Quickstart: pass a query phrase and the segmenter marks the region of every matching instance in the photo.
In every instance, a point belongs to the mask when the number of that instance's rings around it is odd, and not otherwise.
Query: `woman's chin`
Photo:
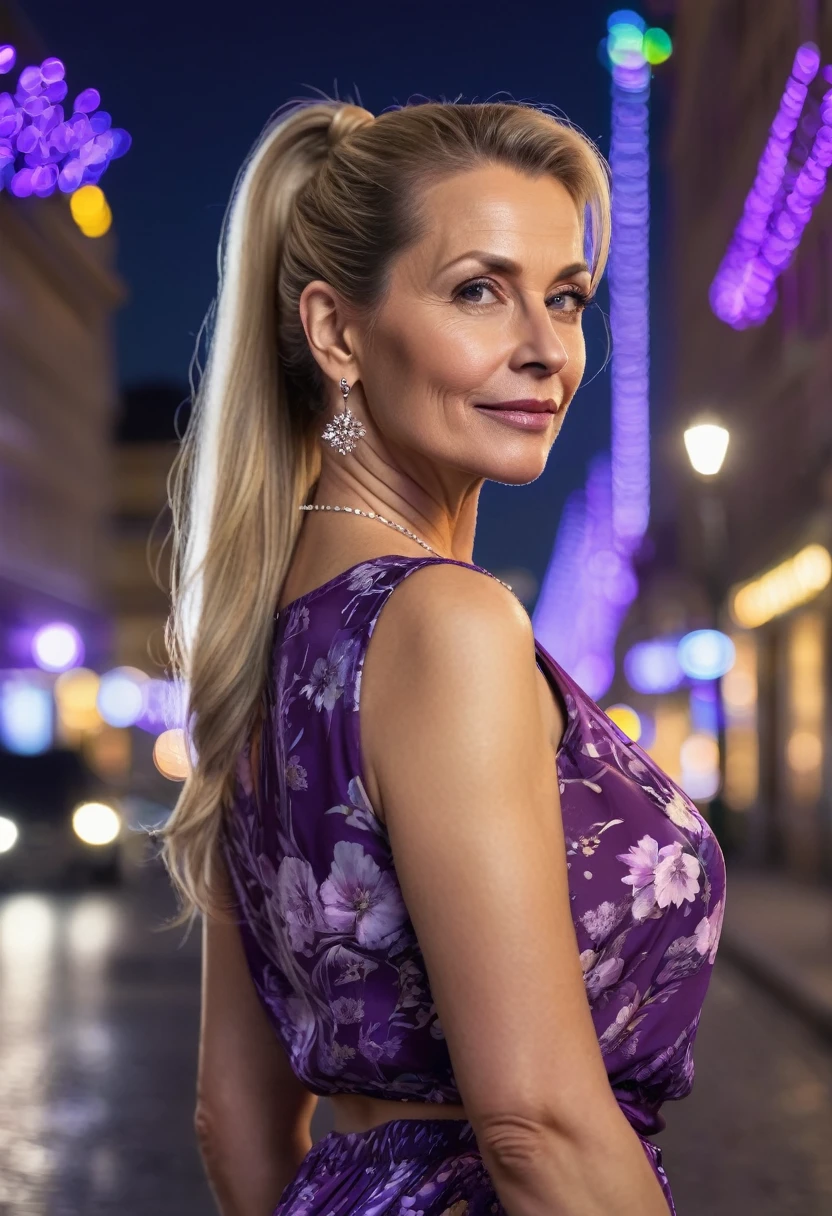
[[[489,470],[482,475],[488,480],[507,485],[519,486],[534,482],[545,470],[550,450],[548,446],[537,453],[501,453],[499,458],[488,461]]]

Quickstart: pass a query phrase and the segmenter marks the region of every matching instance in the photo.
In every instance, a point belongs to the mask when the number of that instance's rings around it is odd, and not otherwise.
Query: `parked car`
[[[114,883],[120,879],[123,831],[121,815],[101,782],[90,769],[79,752],[68,749],[55,749],[36,755],[19,755],[0,751],[0,887],[37,884],[58,881],[96,879]]]

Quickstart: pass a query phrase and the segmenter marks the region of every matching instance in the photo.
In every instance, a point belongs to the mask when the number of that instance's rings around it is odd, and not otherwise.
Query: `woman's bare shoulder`
[[[382,776],[409,741],[427,749],[465,728],[487,735],[502,713],[513,713],[529,729],[541,714],[532,625],[525,608],[506,587],[483,571],[448,563],[421,567],[404,579],[387,601],[377,621],[365,656],[361,698],[362,755],[369,780],[381,797]]]
[[[431,991],[446,1037],[462,1102],[478,1135],[495,1122],[553,1117],[560,1126],[570,1127],[570,1094],[583,1093],[587,1110],[603,1112],[611,1097],[587,1006],[571,914],[557,772],[548,719],[541,702],[531,623],[521,604],[499,582],[467,567],[422,567],[391,595],[368,646],[362,689],[362,741],[371,759],[402,893],[426,963]]]
[[[379,622],[387,615],[385,634],[390,634],[390,646],[408,650],[412,644],[423,642],[435,649],[456,644],[466,646],[486,641],[508,643],[512,637],[528,643],[534,637],[529,615],[517,597],[496,578],[474,567],[446,562],[419,567],[402,580],[386,606]]]

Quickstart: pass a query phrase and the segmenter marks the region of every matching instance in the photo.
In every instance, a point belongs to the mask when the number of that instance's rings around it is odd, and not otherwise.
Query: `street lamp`
[[[701,419],[688,426],[684,433],[684,443],[691,466],[701,479],[698,506],[702,539],[702,573],[708,600],[711,629],[719,631],[720,611],[726,590],[727,538],[725,505],[716,478],[723,466],[730,439],[729,431],[716,420]],[[724,804],[721,793],[725,777],[725,716],[722,692],[722,675],[713,679],[718,756],[719,786],[709,805],[709,817],[714,831],[721,843],[725,843],[725,827]]]
[[[720,472],[727,450],[730,436],[728,430],[718,424],[702,422],[689,426],[684,433],[684,442],[690,462],[695,472],[703,476],[714,476]]]

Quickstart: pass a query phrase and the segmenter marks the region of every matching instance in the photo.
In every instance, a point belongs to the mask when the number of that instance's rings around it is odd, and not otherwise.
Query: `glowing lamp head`
[[[696,472],[704,476],[712,476],[717,474],[723,465],[729,442],[729,432],[722,426],[711,423],[701,423],[689,427],[684,433],[684,442],[691,465]]]
[[[70,625],[62,622],[55,622],[44,626],[37,631],[32,642],[32,656],[35,662],[41,669],[51,672],[62,672],[79,665],[83,661],[84,650],[82,640],[77,630]]]
[[[736,654],[734,643],[727,635],[717,630],[704,629],[694,631],[684,636],[678,644],[678,655],[680,666],[687,676],[696,680],[711,680],[716,679],[727,673],[734,665]]]
[[[73,814],[72,821],[73,831],[82,842],[92,846],[102,846],[112,843],[119,834],[121,825],[119,817],[115,810],[106,804],[97,802],[88,802],[80,805]]]

